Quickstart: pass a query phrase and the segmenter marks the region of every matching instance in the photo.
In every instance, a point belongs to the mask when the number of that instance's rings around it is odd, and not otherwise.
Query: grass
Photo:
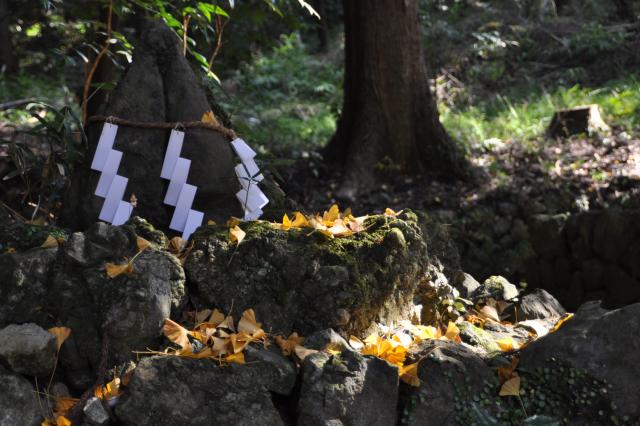
[[[514,88],[504,95],[496,95],[491,99],[459,110],[440,104],[441,120],[449,132],[458,142],[469,148],[483,147],[487,140],[494,138],[502,140],[519,140],[524,141],[539,137],[543,134],[553,114],[557,109],[595,103],[600,105],[606,123],[619,126],[627,130],[632,130],[640,125],[640,77],[635,75],[622,80],[612,81],[600,88],[589,88],[576,85],[570,88],[558,87],[550,91],[527,87]]]
[[[34,75],[22,73],[14,77],[8,78],[4,75],[0,75],[0,103],[22,99],[33,98],[50,104],[56,107],[61,107],[65,105],[75,105],[73,96],[66,85],[58,80],[50,78],[45,75]],[[0,111],[0,122],[5,121],[9,122],[15,125],[21,125],[34,122],[30,114],[23,107],[4,111]],[[75,109],[79,112],[79,107]]]

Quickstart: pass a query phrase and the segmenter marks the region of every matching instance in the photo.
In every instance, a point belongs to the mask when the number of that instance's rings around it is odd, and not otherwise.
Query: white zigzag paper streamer
[[[244,221],[258,220],[263,213],[262,209],[269,201],[265,194],[259,188],[258,183],[264,179],[254,159],[256,153],[243,139],[237,138],[230,143],[232,147],[241,161],[235,168],[235,172],[242,188],[236,195],[244,211]]]
[[[122,176],[116,175],[121,161],[123,153],[113,149],[118,126],[110,123],[105,123],[91,164],[91,169],[101,172],[95,193],[96,195],[105,199],[99,215],[99,219],[116,225],[122,225],[128,220],[133,210],[133,206],[128,202],[122,200],[128,183],[128,179]]]

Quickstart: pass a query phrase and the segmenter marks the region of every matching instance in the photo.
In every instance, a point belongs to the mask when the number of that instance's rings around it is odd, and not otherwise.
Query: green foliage
[[[640,80],[636,75],[626,79],[613,81],[598,89],[587,88],[576,85],[570,88],[558,87],[549,92],[529,85],[514,89],[506,95],[497,95],[491,99],[473,106],[457,109],[440,104],[441,118],[446,128],[454,138],[468,147],[477,147],[490,143],[490,139],[495,138],[505,141],[511,139],[524,141],[541,136],[545,130],[553,114],[557,109],[573,107],[585,104],[597,103],[602,107],[604,120],[609,123],[621,126],[630,130],[640,125]]]
[[[341,102],[342,67],[338,58],[322,57],[315,57],[309,54],[297,35],[282,37],[281,44],[266,55],[256,55],[251,63],[245,65],[225,81],[224,88],[208,83],[216,99],[231,116],[235,128],[254,144],[260,144],[265,151],[280,154],[294,150],[318,148],[326,143],[335,130],[335,122]]]

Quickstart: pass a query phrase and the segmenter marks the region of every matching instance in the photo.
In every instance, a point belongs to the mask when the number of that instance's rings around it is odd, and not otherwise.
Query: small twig
[[[183,46],[183,56],[186,56],[187,48],[187,35],[189,22],[192,16],[188,15],[184,15],[183,18],[183,38],[182,42]]]
[[[211,70],[213,63],[215,59],[219,53],[222,46],[222,38],[225,27],[229,21],[228,19],[224,20],[220,15],[216,15],[216,45],[209,61],[209,70]]]

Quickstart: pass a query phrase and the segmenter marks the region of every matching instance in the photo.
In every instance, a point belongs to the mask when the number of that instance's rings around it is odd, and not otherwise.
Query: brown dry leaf
[[[174,254],[178,254],[179,253],[184,249],[187,243],[187,241],[178,236],[174,236],[169,242],[169,251]]]
[[[64,416],[69,413],[74,406],[78,403],[79,399],[70,397],[58,396],[55,399],[55,411],[54,415],[57,417]]]
[[[515,356],[511,360],[510,365],[497,368],[497,372],[501,383],[503,383],[510,379],[514,374],[516,368],[519,362],[519,358]]]
[[[226,225],[228,229],[229,228],[232,228],[240,224],[241,222],[242,221],[238,218],[234,217],[230,217],[227,221]]]
[[[306,357],[310,355],[319,352],[316,350],[306,348],[303,346],[296,346],[294,350],[296,357],[301,361],[303,361]]]
[[[212,310],[210,309],[205,309],[201,311],[196,311],[194,314],[194,318],[195,322],[199,324],[205,322],[212,314]]]
[[[494,306],[488,305],[484,306],[478,310],[478,312],[482,318],[491,320],[496,322],[500,322],[500,320],[499,315],[497,310]]]
[[[136,239],[136,243],[139,250],[142,251],[149,247],[151,244],[149,241],[141,237],[137,236]]]
[[[571,319],[574,315],[573,313],[567,313],[558,321],[550,332],[554,332],[558,330],[565,322]]]
[[[215,221],[210,219],[210,220],[207,221],[207,225],[210,226],[214,226],[218,224]]]
[[[214,114],[211,110],[206,112],[202,115],[202,116],[200,121],[218,126],[219,126],[219,123]]]
[[[229,233],[229,237],[232,242],[236,242],[237,245],[239,245],[245,237],[246,233],[237,225],[230,229]]]
[[[163,328],[163,332],[166,337],[172,342],[180,346],[184,349],[191,349],[191,344],[188,337],[189,331],[180,325],[170,319],[166,318],[164,322]]]
[[[304,342],[305,338],[299,335],[294,331],[286,340],[281,336],[276,336],[275,339],[276,343],[280,348],[285,356],[292,354],[297,346],[302,346]]]
[[[420,380],[418,376],[418,367],[419,363],[417,362],[404,366],[400,367],[399,372],[401,380],[406,383],[412,386],[416,387],[420,386]]]
[[[16,253],[16,249],[12,247],[8,247],[10,248],[7,248],[6,253],[11,254],[12,254]]]
[[[107,274],[109,278],[113,278],[118,276],[122,274],[132,275],[134,271],[133,264],[130,260],[129,262],[124,264],[120,264],[106,263],[105,268]]]
[[[520,376],[514,376],[505,382],[502,386],[499,393],[500,396],[515,396],[520,397]]]
[[[66,327],[53,327],[46,330],[48,331],[56,337],[57,352],[61,350],[60,349],[65,340],[68,338],[71,333],[71,329]]]
[[[120,390],[120,378],[114,378],[113,380],[102,386],[97,387],[94,391],[94,395],[102,400],[107,401],[117,397],[123,393]]]
[[[238,332],[245,332],[250,335],[252,335],[261,329],[261,324],[257,322],[253,309],[248,309],[243,312],[241,319],[238,324]]]
[[[469,314],[465,317],[465,320],[475,326],[480,328],[484,328],[486,320],[475,315]]]
[[[364,344],[361,340],[356,337],[352,335],[352,336],[349,337],[349,343],[352,348],[356,350],[360,350],[360,349],[364,348]]]
[[[210,316],[208,320],[208,322],[213,323],[217,326],[222,323],[225,319],[225,318],[224,314],[217,309],[214,309]]]
[[[506,338],[500,339],[495,341],[498,346],[499,346],[500,350],[504,352],[508,352],[516,350],[520,348],[520,346],[514,341],[512,337],[508,337]]]
[[[41,247],[46,248],[54,248],[59,246],[58,240],[52,236],[50,235],[48,235],[46,239],[41,246]]]

